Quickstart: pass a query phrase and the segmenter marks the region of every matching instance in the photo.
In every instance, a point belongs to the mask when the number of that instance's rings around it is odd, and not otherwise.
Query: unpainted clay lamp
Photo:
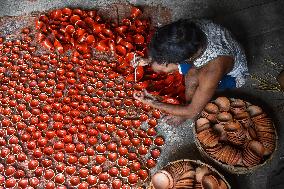
[[[280,85],[283,91],[284,89],[284,70],[282,71],[281,72],[277,77],[277,80]]]
[[[155,174],[152,178],[152,183],[155,189],[168,189],[173,188],[174,182],[174,180],[170,173],[168,173],[168,172],[164,170],[161,170]]]

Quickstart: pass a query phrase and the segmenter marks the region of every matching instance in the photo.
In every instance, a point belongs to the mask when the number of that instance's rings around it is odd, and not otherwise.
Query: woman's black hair
[[[189,58],[198,51],[198,50],[205,42],[205,36],[201,29],[197,27],[194,23],[189,20],[182,19],[173,23],[169,24],[157,29],[152,38],[148,46],[148,52],[153,61],[155,61],[158,63],[177,63],[185,60]]]

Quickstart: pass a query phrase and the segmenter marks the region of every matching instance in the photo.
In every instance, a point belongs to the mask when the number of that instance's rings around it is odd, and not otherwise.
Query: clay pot
[[[232,147],[228,145],[227,145],[220,148],[216,151],[212,155],[216,160],[220,161],[229,165],[238,165],[241,160],[242,156],[241,152]]]
[[[204,110],[201,112],[201,116],[204,118],[206,118],[211,122],[216,122],[216,114],[214,113],[208,113],[208,112]]]
[[[228,189],[228,187],[226,183],[221,179],[218,180],[219,185],[219,189]]]
[[[222,148],[223,147],[222,144],[218,143],[220,144],[217,144],[216,146],[209,148],[204,149],[206,150],[206,154],[207,153],[212,157],[216,157],[216,154],[219,153],[219,152]]]
[[[247,112],[242,112],[237,114],[236,114],[234,118],[240,123],[241,123],[241,125],[245,128],[249,128],[253,124],[249,113]]]
[[[205,118],[200,118],[196,121],[196,125],[197,133],[198,133],[204,130],[209,128],[210,127],[209,120]]]
[[[246,133],[244,129],[242,127],[238,122],[231,122],[227,124],[224,127],[227,132],[227,140],[231,143],[235,145],[243,145],[246,141]]]
[[[261,160],[264,154],[265,149],[264,148],[264,147],[260,142],[256,141],[250,141],[247,145],[244,150],[243,157],[243,162],[245,166],[249,167],[254,166],[260,163]]]
[[[209,168],[206,166],[201,166],[197,168],[196,169],[196,181],[200,183],[202,182],[202,178],[206,175],[208,175],[210,172]]]
[[[252,105],[248,107],[247,110],[252,118],[253,117],[254,117],[259,115],[263,113],[263,111],[261,107],[253,105]]]
[[[283,91],[284,89],[284,71],[283,71],[277,76],[277,80],[279,84]]]
[[[227,133],[224,128],[224,125],[220,124],[216,124],[211,128],[214,128],[212,129],[218,133],[216,134],[220,137],[219,140],[222,141],[226,141],[227,139]]]
[[[220,111],[224,111],[226,112],[230,110],[230,100],[226,97],[219,97],[214,101],[217,106],[218,106],[219,110]]]
[[[228,132],[234,132],[238,131],[242,129],[242,126],[237,122],[228,122],[228,123],[224,125],[224,129]]]
[[[265,155],[271,154],[274,150],[276,145],[276,139],[275,130],[272,122],[270,118],[265,117],[263,118],[256,116],[257,117],[252,118],[252,119],[254,123],[254,128],[258,137],[259,137],[259,141],[264,145],[265,153]]]
[[[142,11],[138,8],[136,7],[132,7],[131,12],[131,13],[130,17],[134,19],[142,14]]]
[[[274,126],[272,121],[262,109],[262,108],[240,99],[229,99],[225,97],[220,97],[215,100],[207,104],[201,114],[200,118],[196,121],[196,125],[193,131],[195,136],[197,146],[203,155],[209,158],[229,171],[233,173],[243,174],[251,171],[259,167],[261,162],[265,162],[265,160],[271,159],[271,155],[275,150],[277,137]],[[262,147],[263,151],[263,155],[256,155],[256,149],[261,148],[254,142],[250,144],[251,141],[257,141]]]
[[[155,189],[165,189],[172,188],[174,186],[174,182],[173,178],[170,173],[169,173],[166,171],[162,170],[158,172],[152,177],[152,182]]]
[[[208,113],[212,114],[216,114],[220,111],[219,110],[218,106],[212,103],[208,103],[205,107],[204,110]]]
[[[185,174],[187,173],[185,172],[192,171],[193,169],[193,168],[190,163],[181,161],[177,162],[170,164],[164,168],[164,170],[171,174],[174,180],[174,184]]]
[[[176,189],[191,188],[194,186],[194,177],[192,178],[188,178],[190,177],[182,179],[181,179],[178,181],[177,182],[175,185],[175,187]],[[190,173],[195,174],[195,172],[193,171]]]
[[[247,136],[249,140],[254,140],[258,138],[256,137],[258,137],[256,132],[254,128],[250,127],[249,127],[247,131]]]
[[[216,115],[218,116],[215,118],[217,118],[217,122],[221,124],[224,124],[228,122],[232,121],[233,117],[230,113],[226,112],[222,112]]]
[[[195,189],[203,189],[202,184],[203,183],[197,183],[199,182],[195,183],[194,188]]]
[[[246,105],[244,101],[240,99],[234,99],[231,103],[231,107],[230,109],[233,114],[238,114],[243,112],[246,111]]]
[[[219,138],[218,135],[217,135],[213,132],[212,128],[208,128],[208,129],[202,131],[197,134],[197,136],[199,140],[204,146],[209,147],[213,147],[217,145],[218,143]]]
[[[219,183],[217,179],[212,175],[207,175],[209,176],[204,176],[202,180],[202,185],[203,189],[219,189]]]
[[[226,189],[231,187],[218,172],[210,166],[199,161],[189,160],[177,160],[179,161],[172,162],[167,165],[156,173],[153,177],[148,189],[171,189],[175,188],[178,189],[185,188],[189,188],[200,189],[209,188],[213,186],[219,188]]]

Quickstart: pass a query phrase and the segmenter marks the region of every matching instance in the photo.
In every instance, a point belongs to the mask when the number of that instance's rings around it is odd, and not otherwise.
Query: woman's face
[[[170,73],[176,71],[178,71],[178,64],[171,63],[167,64],[158,64],[157,62],[153,62],[151,66],[154,71],[158,73],[161,72]]]

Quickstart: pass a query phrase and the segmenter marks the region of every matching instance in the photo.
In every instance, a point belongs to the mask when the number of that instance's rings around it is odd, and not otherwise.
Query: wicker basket
[[[223,163],[217,160],[212,157],[205,151],[197,137],[196,127],[194,125],[193,130],[194,140],[196,145],[202,156],[203,157],[211,162],[215,163],[216,164],[224,169],[229,172],[233,174],[245,174],[250,173],[263,166],[269,162],[273,157],[277,148],[278,144],[278,138],[277,133],[275,127],[275,126],[273,123],[275,138],[275,147],[274,151],[270,154],[269,158],[268,158],[261,164],[254,166],[250,167],[246,167],[234,166]]]
[[[211,166],[207,164],[202,162],[199,160],[192,160],[186,159],[182,159],[180,160],[174,161],[167,164],[166,166],[179,162],[189,162],[194,165],[197,166],[204,166],[208,167],[211,171],[218,175],[226,184],[228,188],[229,189],[231,189],[231,186],[230,185],[226,180],[223,175],[218,172],[218,171]],[[148,187],[146,188],[149,189],[155,189],[152,183],[153,182],[150,182]]]

